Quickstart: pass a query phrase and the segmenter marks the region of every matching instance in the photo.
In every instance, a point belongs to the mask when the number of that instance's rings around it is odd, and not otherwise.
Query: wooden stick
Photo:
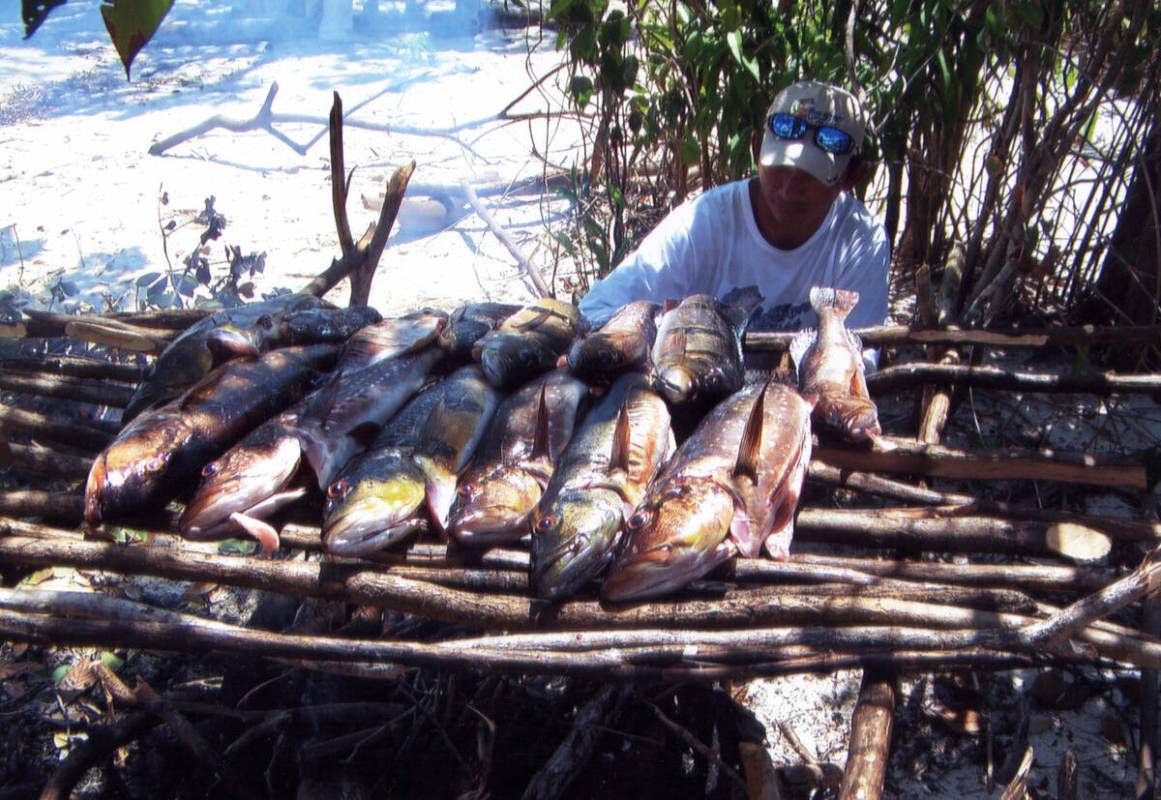
[[[817,444],[812,458],[831,467],[869,472],[879,471],[967,479],[1004,480],[1048,480],[1142,490],[1148,486],[1145,466],[1125,459],[1111,459],[1067,452],[1010,448],[992,451],[957,449],[894,437],[881,437],[890,449],[859,449]]]
[[[44,374],[36,375],[0,372],[0,389],[30,395],[68,399],[83,403],[121,408],[127,405],[134,392],[134,388],[102,381],[59,375]]]
[[[132,742],[160,722],[155,714],[144,712],[136,712],[120,717],[113,725],[93,727],[88,730],[86,739],[70,749],[69,754],[63,759],[39,794],[39,800],[68,800],[72,795],[73,788],[90,769],[112,756],[120,748]]]
[[[115,381],[132,384],[139,383],[145,373],[144,368],[131,364],[116,363],[87,357],[52,355],[25,355],[0,358],[0,370],[27,373],[43,372],[57,375]]]
[[[46,446],[31,446],[14,443],[9,443],[9,464],[21,469],[71,480],[86,478],[91,469],[92,459],[74,455],[70,453],[58,452]],[[60,495],[47,497],[47,505],[51,506],[59,502]],[[9,492],[0,493],[0,509],[9,501],[4,496]]]
[[[215,115],[194,126],[178,132],[157,142],[150,146],[148,154],[156,156],[179,144],[202,135],[216,128],[221,128],[236,133],[250,132],[256,130],[265,130],[300,155],[305,155],[308,148],[293,141],[273,127],[274,117],[271,111],[272,105],[279,88],[277,82],[272,82],[265,100],[257,113],[251,119],[243,120],[219,115]]]
[[[22,312],[28,320],[24,323],[27,337],[52,338],[66,336],[136,351],[157,354],[166,347],[172,339],[168,332],[153,328],[142,327],[95,314],[62,314],[29,309]]]
[[[65,523],[79,524],[83,514],[83,494],[75,492],[55,492],[40,490],[8,490],[0,493],[0,516],[15,517],[37,517]]]
[[[90,449],[94,452],[101,450],[115,437],[118,427],[117,423],[108,423],[90,420],[85,423],[63,421],[40,414],[0,404],[0,430],[22,433],[41,439],[47,439],[81,449]]]
[[[531,263],[508,233],[496,220],[479,198],[471,185],[465,181],[460,185],[469,203],[477,215],[484,221],[488,228],[512,255],[523,272],[527,275],[541,298],[547,298],[552,296],[552,292],[541,274]]]
[[[351,294],[350,305],[367,305],[369,299],[371,283],[402,203],[411,177],[416,167],[416,162],[413,160],[395,170],[388,182],[385,201],[375,226],[373,235],[366,248],[364,261],[351,272]]]
[[[867,376],[867,385],[872,394],[879,395],[926,383],[936,382],[1001,390],[1033,392],[1075,392],[1105,395],[1117,393],[1142,393],[1153,394],[1161,392],[1161,374],[1117,374],[1110,372],[1086,375],[1016,372],[997,367],[942,364],[910,363],[886,367]]]
[[[1015,328],[964,329],[954,327],[947,329],[912,329],[906,326],[878,326],[853,329],[866,346],[877,346],[891,344],[948,345],[981,345],[1004,348],[1034,348],[1080,346],[1132,346],[1161,344],[1161,325],[1100,327],[1088,325],[1084,326],[1026,330]],[[788,350],[795,332],[750,331],[745,334],[744,343],[747,350],[781,352]]]
[[[946,506],[946,513],[970,515],[977,514],[1001,516],[1050,524],[1071,522],[1102,531],[1118,539],[1151,543],[1161,539],[1161,524],[1132,518],[1095,516],[1090,514],[997,501],[980,500],[968,494],[942,492],[887,478],[872,473],[847,471],[812,459],[808,474],[809,478],[831,485],[862,490],[875,495],[935,506]]]
[[[866,669],[863,674],[859,697],[852,718],[847,760],[839,795],[840,800],[874,800],[881,797],[886,773],[893,726],[893,713],[896,700],[895,676],[889,672],[875,669]]]
[[[182,332],[205,317],[213,313],[213,309],[201,308],[181,308],[177,309],[158,309],[142,311],[114,312],[104,316],[109,319],[145,328],[159,328],[175,332]]]
[[[346,256],[354,249],[354,243],[346,208],[349,188],[345,169],[343,139],[343,121],[342,102],[339,93],[334,90],[332,107],[329,118],[329,146],[331,165],[332,206],[342,255]]]
[[[1027,788],[1034,759],[1034,749],[1029,745],[1025,751],[1014,778],[1007,785],[1001,795],[999,800],[1025,800],[1027,793]]]

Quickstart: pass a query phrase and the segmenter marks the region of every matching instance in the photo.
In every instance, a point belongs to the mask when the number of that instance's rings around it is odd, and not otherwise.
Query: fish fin
[[[523,322],[513,324],[511,330],[526,331],[538,328],[548,319],[553,315],[549,310],[539,310],[533,317]]]
[[[302,452],[317,477],[321,477],[329,469],[327,465],[330,458],[330,450],[321,431],[316,424],[309,423],[304,426],[296,426],[293,430],[299,440]],[[320,487],[323,485],[320,480]]]
[[[739,445],[737,459],[732,473],[735,478],[741,475],[746,475],[750,480],[757,482],[757,472],[763,434],[764,408],[769,382],[767,381],[757,398],[748,417]]]
[[[766,551],[773,560],[778,561],[785,561],[789,559],[789,549],[793,535],[793,522],[791,521],[785,528],[771,532],[766,538],[763,544]]]
[[[829,308],[834,310],[839,320],[844,320],[858,303],[859,295],[858,291],[837,289],[829,287],[815,286],[811,288],[809,298],[812,309],[818,314],[821,310]]]
[[[620,407],[614,430],[612,448],[608,466],[610,473],[618,469],[628,472],[630,463],[630,423],[628,405],[629,398],[627,397]]]
[[[801,367],[810,350],[814,347],[817,337],[817,330],[810,328],[805,328],[797,332],[792,339],[789,349],[796,373],[797,380],[801,382]]]
[[[760,541],[755,540],[755,533],[752,521],[749,516],[743,509],[739,508],[735,512],[731,520],[729,530],[729,538],[742,556],[748,558],[753,558],[758,556],[760,552]]]
[[[447,527],[452,505],[455,499],[457,481],[454,473],[429,469],[425,469],[426,489],[425,499],[433,527],[444,541],[448,541]]]
[[[549,414],[547,404],[547,385],[542,385],[539,396],[532,449],[529,458],[533,460],[550,458],[550,445]]]
[[[212,366],[216,367],[232,359],[241,357],[250,358],[257,358],[260,354],[259,349],[255,342],[241,330],[234,325],[226,324],[217,327],[206,334],[205,344],[212,358]],[[268,315],[264,315],[254,324],[261,325],[264,319],[267,327],[272,327],[273,323]]]
[[[244,531],[258,541],[264,553],[268,556],[278,549],[280,542],[278,531],[266,522],[239,512],[232,512],[228,518]]]

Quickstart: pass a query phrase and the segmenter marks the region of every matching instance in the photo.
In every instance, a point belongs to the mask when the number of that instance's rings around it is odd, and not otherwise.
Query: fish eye
[[[257,327],[268,330],[273,327],[273,321],[271,316],[267,314],[262,314],[256,322]]]
[[[346,496],[349,492],[351,488],[350,484],[346,481],[342,480],[338,480],[330,484],[327,489],[327,497],[334,499],[340,499]]]
[[[207,464],[202,468],[201,473],[202,477],[208,478],[217,474],[219,470],[219,466],[215,461]]]
[[[167,460],[165,456],[158,455],[152,458],[147,461],[144,466],[145,471],[151,473],[159,472],[165,468]]]
[[[536,530],[541,533],[546,533],[554,527],[556,523],[556,515],[549,514],[541,518],[536,524]]]
[[[633,514],[626,523],[628,530],[636,530],[646,525],[649,520],[649,516],[646,512],[640,511]]]
[[[475,492],[474,484],[468,483],[461,486],[457,489],[457,493],[458,497],[464,500],[470,499]]]

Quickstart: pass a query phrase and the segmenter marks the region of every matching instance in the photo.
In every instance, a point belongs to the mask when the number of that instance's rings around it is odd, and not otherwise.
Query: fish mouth
[[[216,475],[208,478],[200,487],[183,512],[179,522],[179,528],[183,536],[192,540],[213,539],[237,530],[229,517],[235,513],[244,513],[256,517],[267,516],[305,493],[304,489],[288,492],[283,491],[298,473],[301,462],[301,450],[295,437],[285,437],[273,450],[259,458],[249,459],[249,463],[240,468],[231,466],[228,453],[221,462],[214,462],[205,469],[216,468]]]
[[[554,507],[558,510],[557,524],[544,530],[537,526],[533,532],[530,583],[536,596],[557,602],[572,596],[604,569],[612,559],[617,534],[621,528],[622,518],[620,511],[596,507],[584,501],[579,501],[574,504]],[[560,542],[552,547],[550,542]]]
[[[600,596],[603,603],[623,603],[653,598],[675,592],[703,576],[735,555],[734,545],[724,540],[711,548],[702,550],[696,548],[661,545],[627,559],[616,561],[603,582]]]
[[[672,366],[664,369],[655,376],[654,385],[657,391],[670,403],[679,404],[685,402],[690,398],[693,388],[693,379],[691,373],[685,368],[678,366]]]
[[[462,488],[453,505],[449,519],[449,531],[459,544],[482,547],[493,543],[517,541],[528,532],[528,518],[542,495],[541,485],[531,476],[521,471],[507,470],[499,475]]]
[[[375,482],[369,486],[357,487],[327,514],[323,524],[322,539],[326,551],[339,555],[363,555],[386,548],[418,530],[424,518],[420,512],[426,493],[424,482],[412,479]],[[333,483],[328,492],[335,488]]]

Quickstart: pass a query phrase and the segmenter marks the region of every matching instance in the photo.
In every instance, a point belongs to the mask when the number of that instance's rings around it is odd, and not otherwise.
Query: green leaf
[[[154,35],[162,20],[173,5],[174,0],[105,0],[100,9],[107,29],[125,68],[127,80],[130,76],[130,68],[135,57]]]
[[[112,671],[117,672],[124,664],[124,660],[113,653],[109,651],[102,651],[99,655],[101,662]]]
[[[52,675],[52,680],[53,684],[59,686],[68,674],[72,668],[72,664],[62,664],[53,670]]]
[[[696,139],[691,134],[682,139],[679,150],[682,163],[686,166],[696,165],[700,161],[701,151],[700,147]]]
[[[65,4],[66,0],[22,0],[22,17],[25,28],[25,39],[30,38],[53,10]]]
[[[219,543],[217,550],[219,554],[226,555],[249,555],[254,553],[257,548],[257,542],[250,539],[228,539]]]

